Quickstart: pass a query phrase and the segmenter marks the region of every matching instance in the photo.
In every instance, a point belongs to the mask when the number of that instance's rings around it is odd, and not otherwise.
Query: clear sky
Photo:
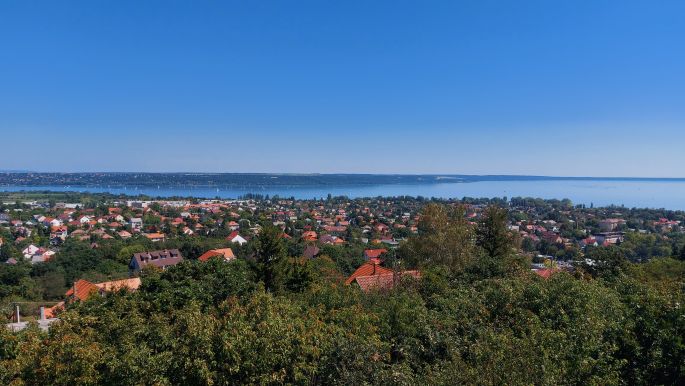
[[[486,1],[367,1],[263,1],[56,1],[0,0],[0,168],[46,171],[138,171],[522,174],[573,176],[624,176],[685,177],[685,1]]]

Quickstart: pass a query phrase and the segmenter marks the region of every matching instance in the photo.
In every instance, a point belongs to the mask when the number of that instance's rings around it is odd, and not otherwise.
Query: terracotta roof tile
[[[79,300],[87,300],[91,294],[98,291],[98,287],[94,284],[86,280],[80,279],[67,291],[66,296],[69,297],[73,296]]]
[[[220,249],[209,250],[198,258],[201,261],[208,261],[211,257],[223,256],[224,259],[228,261],[232,260],[236,258],[231,248],[224,248]]]
[[[388,274],[392,274],[394,272],[387,268],[382,267],[375,262],[371,261],[363,264],[346,280],[345,284],[351,284],[357,277],[364,276],[368,276]]]
[[[388,252],[387,251],[386,249],[368,249],[364,251],[364,254],[367,259],[381,257],[379,256],[383,254]]]

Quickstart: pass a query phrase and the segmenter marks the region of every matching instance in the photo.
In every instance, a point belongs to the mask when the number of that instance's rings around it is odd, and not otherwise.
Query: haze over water
[[[603,180],[593,180],[504,181],[484,181],[465,183],[393,184],[360,185],[277,187],[265,185],[260,188],[210,187],[162,187],[156,188],[129,186],[91,187],[82,186],[74,187],[49,185],[45,186],[1,186],[0,190],[9,191],[70,191],[137,195],[142,194],[151,196],[168,197],[174,196],[208,198],[237,198],[249,193],[303,199],[324,198],[329,194],[336,196],[346,196],[351,198],[385,196],[416,196],[446,198],[481,197],[529,197],[551,199],[569,198],[574,204],[601,206],[613,205],[631,207],[660,208],[675,210],[685,210],[685,181],[679,180],[670,181],[658,180],[649,181]]]

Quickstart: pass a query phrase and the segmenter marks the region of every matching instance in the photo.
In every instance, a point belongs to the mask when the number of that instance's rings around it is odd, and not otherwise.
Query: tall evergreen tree
[[[287,250],[282,237],[282,231],[278,228],[274,226],[265,226],[262,229],[255,243],[255,258],[257,275],[264,284],[267,291],[272,291],[276,289],[277,285],[277,273],[279,266],[285,259]]]
[[[479,224],[476,233],[476,244],[480,247],[484,249],[488,256],[495,258],[499,258],[507,256],[512,253],[513,242],[510,234],[507,228],[507,221],[508,211],[504,208],[492,205],[484,210],[483,218]]]

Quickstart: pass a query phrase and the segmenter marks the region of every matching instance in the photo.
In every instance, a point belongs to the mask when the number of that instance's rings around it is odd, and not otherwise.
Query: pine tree
[[[256,241],[255,250],[256,269],[258,275],[263,282],[267,291],[275,291],[277,284],[277,273],[279,266],[285,259],[287,252],[286,247],[281,236],[282,233],[280,229],[274,226],[263,227]]]
[[[476,241],[477,245],[484,249],[490,257],[504,257],[510,254],[512,250],[512,239],[506,227],[508,211],[506,209],[495,206],[490,206],[485,210],[483,220],[480,222],[476,231]]]

